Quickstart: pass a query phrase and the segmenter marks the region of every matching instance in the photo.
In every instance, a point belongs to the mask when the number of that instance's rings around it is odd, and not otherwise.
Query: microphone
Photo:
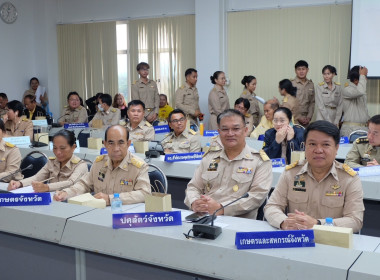
[[[61,127],[63,126],[59,124],[59,120],[63,117],[67,115],[69,115],[69,113],[65,113],[65,114],[61,116],[57,119],[57,123],[52,123],[52,127]]]
[[[211,217],[211,225],[203,224],[194,224],[192,230],[195,237],[199,237],[202,238],[215,240],[221,233],[222,232],[222,228],[217,226],[214,226],[214,221],[216,217],[216,215],[219,211],[236,202],[240,200],[241,199],[246,198],[250,195],[246,192],[245,194],[231,202],[223,206],[215,211]]]
[[[48,146],[48,144],[44,143],[39,141],[41,137],[47,137],[45,136],[50,137],[47,135],[40,135],[37,140],[38,141],[31,141],[31,143],[30,147],[32,148],[37,147],[41,147]]]
[[[151,141],[156,143],[155,147],[145,152],[145,156],[148,158],[158,158],[161,154],[164,155],[164,149],[162,145],[162,142],[171,135],[170,132],[169,134],[162,139],[163,140],[157,141]],[[159,145],[161,146],[163,150],[162,152],[156,150]]]
[[[13,172],[1,178],[0,177],[0,181],[2,181],[6,178],[10,176],[12,176],[20,172],[22,172],[26,170],[32,169],[33,168],[33,164],[29,164],[29,165],[21,170],[20,169],[20,168]]]

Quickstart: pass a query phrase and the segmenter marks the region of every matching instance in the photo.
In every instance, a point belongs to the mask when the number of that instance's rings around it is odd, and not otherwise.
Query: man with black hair
[[[95,192],[94,198],[103,199],[106,201],[106,205],[110,205],[114,193],[119,193],[123,204],[128,204],[143,203],[145,200],[145,194],[150,194],[151,190],[148,172],[148,165],[141,159],[127,150],[131,142],[128,136],[128,132],[126,128],[120,125],[117,125],[106,128],[104,144],[109,154],[98,156],[93,164],[89,173],[81,180],[72,186],[56,192],[53,199],[57,201],[62,201],[81,194]]]
[[[24,97],[24,107],[25,105],[24,114],[30,120],[35,120],[36,117],[47,117],[46,112],[43,108],[36,104],[35,95],[31,95],[29,94]]]
[[[246,127],[248,128],[246,136],[248,138],[253,130],[254,124],[254,116],[249,113],[250,105],[251,105],[249,100],[247,98],[243,98],[241,97],[236,100],[234,105],[234,109],[237,110],[243,114],[245,118]]]
[[[94,117],[89,124],[91,126],[94,121],[99,119],[102,120],[103,126],[107,127],[113,125],[119,124],[119,122],[121,118],[121,113],[119,109],[117,108],[112,107],[112,97],[108,94],[102,94],[100,97],[98,107],[98,111],[95,115]]]
[[[183,85],[176,91],[175,96],[175,107],[182,110],[188,118],[192,120],[197,124],[198,122],[197,117],[204,117],[200,110],[199,103],[199,97],[198,90],[196,86],[198,75],[196,69],[192,68],[188,68],[185,72],[185,77],[186,81],[184,85]]]
[[[210,150],[204,156],[192,179],[187,186],[186,193],[185,203],[193,212],[207,212],[212,215],[216,210],[247,193],[250,195],[246,198],[241,199],[235,203],[218,212],[217,215],[237,216],[247,218],[256,219],[257,213],[259,208],[265,200],[271,187],[272,179],[272,167],[271,162],[263,150],[259,152],[251,148],[246,144],[245,137],[247,129],[243,115],[238,110],[228,109],[218,115],[217,122],[222,148],[215,150]]]
[[[148,78],[149,72],[150,67],[148,63],[142,62],[137,65],[136,69],[139,75],[139,80],[133,82],[131,89],[131,100],[141,100],[145,105],[145,117],[148,122],[153,123],[157,119],[159,112],[159,103],[160,101],[159,94],[156,82]]]
[[[162,146],[164,147],[165,153],[183,153],[200,152],[201,150],[200,134],[191,129],[186,129],[187,120],[184,112],[179,109],[174,109],[169,115],[168,119],[169,125],[172,130],[164,139],[162,142]]]
[[[339,163],[335,159],[339,146],[339,131],[337,127],[328,121],[320,120],[309,125],[304,131],[306,160],[288,165],[278,181],[277,185],[264,209],[265,217],[272,226],[286,230],[310,229],[317,224],[325,224],[325,217],[332,217],[336,226],[352,228],[354,232],[358,232],[362,227],[364,210],[362,185],[359,176],[348,165]]]
[[[297,115],[297,119],[295,119],[295,122],[300,124],[305,127],[309,124],[313,116],[315,104],[315,96],[314,85],[312,80],[307,79],[307,74],[309,70],[307,61],[301,60],[295,64],[295,69],[296,77],[292,81],[293,86],[297,88],[297,92],[296,97],[299,102],[299,106],[297,109],[298,114]]]
[[[150,141],[154,140],[155,136],[155,132],[153,127],[148,121],[144,120],[145,105],[142,101],[138,100],[133,100],[128,103],[128,108],[127,113],[129,121],[126,126],[129,132],[131,141]]]
[[[355,66],[349,71],[349,76],[350,82],[345,84],[343,91],[343,109],[344,115],[343,119],[344,121],[341,128],[341,136],[349,136],[353,131],[360,130],[368,131],[367,122],[370,117],[368,113],[366,88],[368,69],[365,67],[359,66]]]
[[[352,147],[346,157],[345,163],[351,167],[355,167],[370,166],[379,165],[380,159],[380,115],[375,115],[369,120],[368,131],[367,136],[361,137],[354,142]]]
[[[4,119],[6,123],[7,117],[6,115],[8,111],[6,107],[6,106],[8,102],[8,98],[6,94],[4,93],[0,93],[0,118]]]

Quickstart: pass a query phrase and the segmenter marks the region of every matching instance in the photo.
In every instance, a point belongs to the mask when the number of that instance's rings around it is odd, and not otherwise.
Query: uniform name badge
[[[100,171],[99,173],[98,180],[103,182],[105,177],[105,174]]]
[[[294,184],[293,191],[306,192],[305,181],[304,175],[296,175],[294,178]]]
[[[207,170],[208,171],[217,171],[219,160],[214,159],[210,164]]]

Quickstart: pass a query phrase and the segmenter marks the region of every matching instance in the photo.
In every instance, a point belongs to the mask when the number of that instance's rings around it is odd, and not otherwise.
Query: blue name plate
[[[45,193],[25,193],[21,194],[5,193],[0,194],[0,206],[23,206],[44,205],[49,205],[51,202],[51,196],[49,192]]]
[[[279,230],[279,231],[250,232],[236,232],[235,244],[238,250],[245,249],[258,249],[281,248],[304,247],[315,247],[314,234],[314,230],[308,230],[286,231]]]
[[[64,129],[81,129],[88,128],[89,126],[89,124],[87,123],[73,123],[69,124],[64,124]]]
[[[203,156],[204,152],[199,152],[195,153],[184,153],[170,154],[166,154],[165,157],[164,161],[169,162],[188,161],[197,160],[201,160]]]
[[[108,152],[106,148],[102,147],[100,150],[100,155],[104,155],[108,154]]]
[[[285,159],[283,158],[273,158],[275,159],[271,159],[272,165],[272,167],[285,167],[286,163],[285,164]]]
[[[168,125],[161,125],[159,126],[154,126],[155,133],[158,134],[162,133],[166,133],[170,132],[170,129]]]
[[[343,136],[345,137],[341,137],[340,140],[339,144],[349,144],[349,140],[347,136]]]
[[[361,177],[378,176],[380,175],[380,167],[379,165],[377,166],[371,166],[365,167],[353,168],[354,171],[357,171],[359,176]]]
[[[212,137],[220,134],[218,132],[217,130],[205,130],[203,136],[208,137]]]
[[[181,211],[170,211],[168,212],[155,212],[133,213],[129,213],[113,214],[113,229],[122,228],[129,228],[146,227],[169,226],[182,225]]]

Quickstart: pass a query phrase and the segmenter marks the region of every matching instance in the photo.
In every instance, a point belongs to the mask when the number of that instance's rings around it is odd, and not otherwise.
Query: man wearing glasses
[[[154,140],[155,134],[154,129],[149,122],[144,120],[145,109],[145,105],[142,101],[138,100],[133,100],[128,103],[128,108],[127,113],[129,121],[127,128],[130,134],[130,138],[132,142],[135,141],[150,141]]]
[[[217,118],[218,130],[223,148],[217,151],[209,151],[203,158],[192,179],[187,186],[186,193],[185,203],[189,208],[195,212],[207,212],[213,215],[214,211],[247,193],[250,195],[219,211],[216,215],[221,215],[236,216],[255,219],[257,215],[258,208],[262,205],[271,187],[272,179],[272,169],[271,162],[263,150],[259,152],[249,147],[245,141],[245,137],[247,129],[244,117],[238,110],[228,109],[220,114]]]
[[[169,115],[168,119],[169,125],[172,130],[164,139],[161,144],[164,148],[165,153],[187,153],[200,152],[201,148],[200,137],[198,133],[191,129],[186,129],[187,120],[184,112],[180,109],[174,109]]]
[[[128,132],[125,127],[119,125],[115,125],[108,128],[105,132],[105,137],[104,144],[109,154],[98,156],[91,168],[90,172],[79,181],[72,186],[56,192],[53,199],[57,201],[62,201],[81,194],[95,192],[94,198],[106,200],[106,205],[110,205],[114,193],[119,193],[123,204],[128,204],[141,203],[145,201],[144,194],[149,194],[151,190],[148,173],[148,166],[144,161],[128,151],[128,148],[131,142],[128,138]]]

